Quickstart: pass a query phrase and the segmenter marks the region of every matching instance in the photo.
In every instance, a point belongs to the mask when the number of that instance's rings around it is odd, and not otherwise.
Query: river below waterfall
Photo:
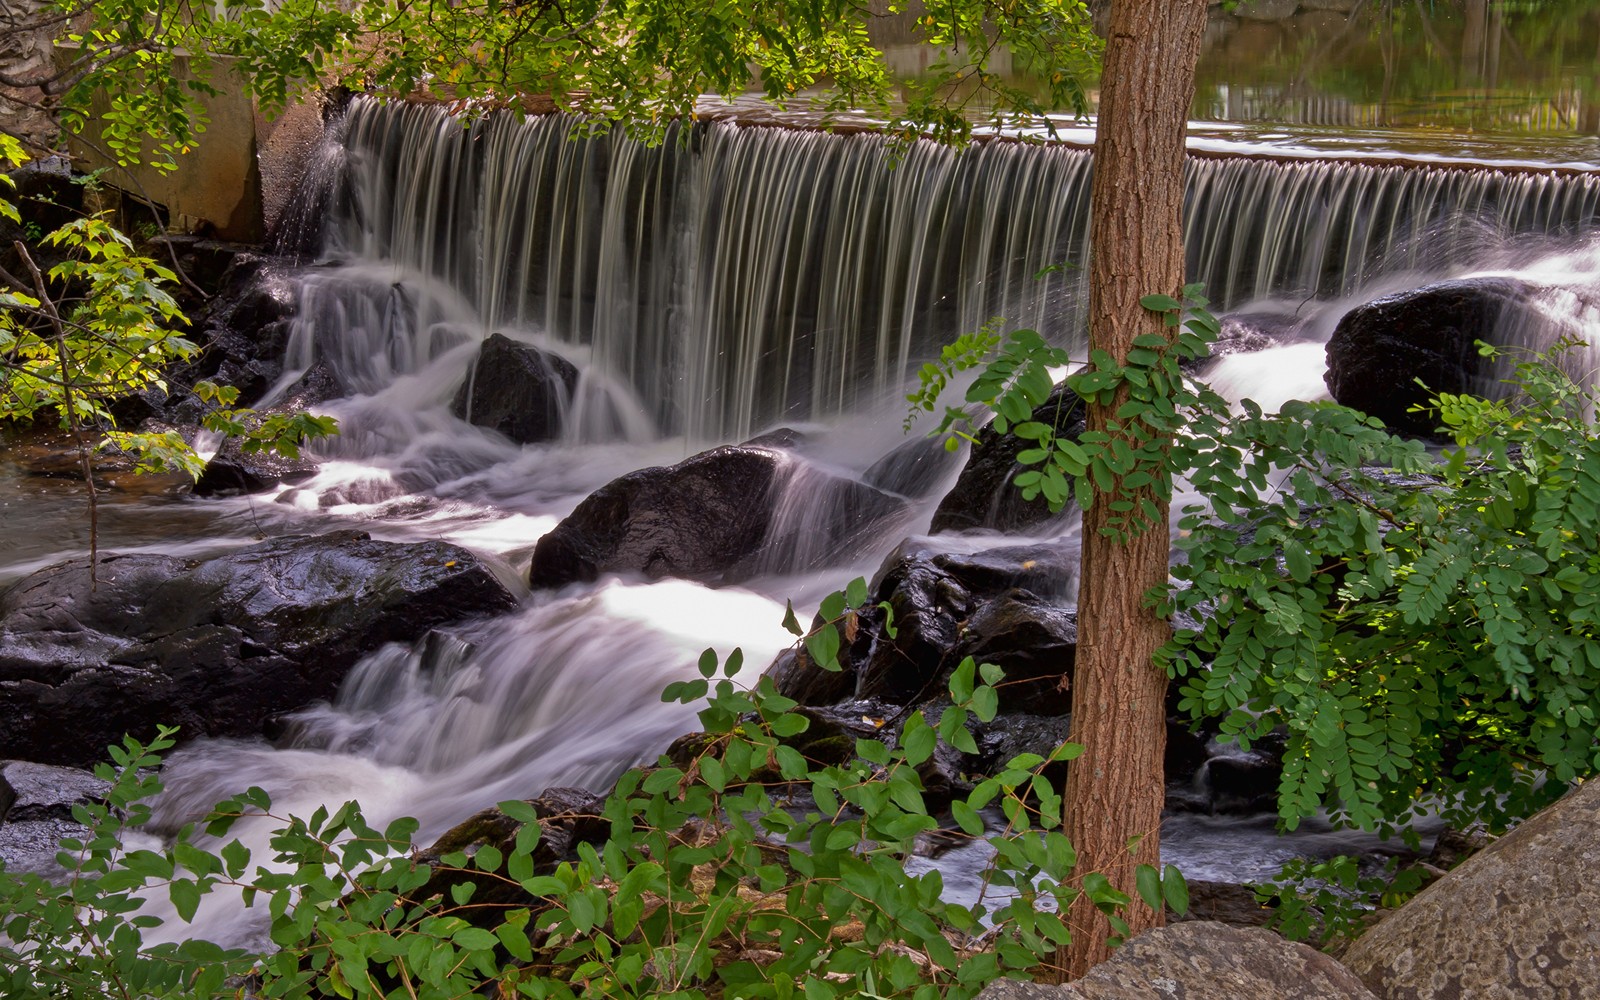
[[[777,561],[736,587],[618,577],[529,594],[526,577],[533,545],[592,492],[618,476],[785,425],[799,432],[804,464],[855,479],[927,430],[900,428],[917,367],[944,342],[996,316],[1081,345],[1081,279],[1071,266],[1083,260],[1088,158],[1075,150],[994,143],[963,155],[917,146],[890,172],[881,140],[712,125],[652,151],[618,138],[573,141],[563,121],[459,123],[440,110],[357,101],[321,156],[324,243],[314,259],[274,266],[298,301],[280,389],[316,363],[330,366],[350,395],[316,407],[340,419],[341,434],[319,445],[316,477],[252,496],[199,500],[179,482],[114,476],[101,509],[101,549],[196,555],[288,533],[357,525],[380,539],[448,539],[485,555],[524,598],[519,610],[372,655],[351,673],[334,702],[297,712],[274,741],[196,740],[171,757],[157,822],[172,827],[249,784],[263,786],[286,812],[356,798],[377,826],[404,814],[420,818],[422,844],[481,807],[562,784],[597,788],[694,727],[693,709],[659,702],[665,684],[688,676],[706,646],[764,665],[792,638],[779,627],[789,599],[804,620],[824,594],[874,570],[904,537],[926,535],[933,505],[959,472],[961,457],[929,451],[882,485],[912,502],[872,540],[842,553]],[[1567,333],[1600,345],[1600,315],[1562,287],[1600,288],[1600,177],[1238,161],[1191,167],[1190,262],[1224,312],[1269,335],[1266,348],[1218,359],[1207,375],[1224,394],[1265,404],[1325,397],[1323,347],[1342,313],[1379,295],[1467,274],[1511,275],[1556,289],[1536,324],[1504,335],[1537,346]],[[491,332],[559,353],[581,371],[560,440],[521,446],[452,415],[451,402]],[[0,452],[0,586],[88,548],[82,483],[39,472],[52,464],[16,441]],[[1163,832],[1164,854],[1193,880],[1241,881],[1270,875],[1288,857],[1374,849],[1370,839],[1312,829],[1289,841],[1274,834],[1271,819],[1177,813]],[[254,922],[220,909],[202,915],[203,934],[232,942],[256,940]],[[1017,540],[983,532],[929,537],[929,544],[968,552]],[[982,863],[955,851],[953,883]],[[801,524],[814,500],[801,493],[789,505]]]

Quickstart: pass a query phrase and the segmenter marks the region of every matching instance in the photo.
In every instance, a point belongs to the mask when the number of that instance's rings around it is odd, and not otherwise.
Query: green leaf
[[[1287,568],[1292,579],[1300,583],[1305,583],[1311,578],[1314,568],[1310,554],[1300,542],[1294,539],[1287,539],[1283,545],[1283,551]]]
[[[952,816],[963,831],[972,836],[982,836],[985,831],[985,825],[977,811],[964,801],[957,799],[951,801],[950,806]]]
[[[804,643],[806,649],[815,664],[826,670],[837,672],[841,669],[837,658],[840,647],[839,634],[835,626],[828,624],[821,627],[815,632],[805,638]]]
[[[183,879],[176,879],[169,883],[169,897],[179,918],[186,923],[192,923],[198,908],[202,894],[199,884],[195,880]]]
[[[863,606],[869,602],[870,598],[865,578],[857,577],[850,581],[845,590],[845,599],[848,606],[853,608]]]
[[[1188,912],[1190,900],[1187,884],[1180,871],[1171,864],[1165,866],[1161,880],[1161,886],[1166,906],[1176,914],[1182,916]]]
[[[468,926],[455,932],[451,938],[454,943],[463,948],[474,951],[491,951],[499,942],[499,938],[491,932],[480,928]]]
[[[1136,887],[1139,897],[1152,909],[1159,910],[1163,907],[1162,884],[1161,874],[1152,866],[1145,864],[1136,866]]]
[[[972,694],[972,711],[981,723],[991,722],[998,713],[998,691],[993,687],[984,685],[975,688]]]
[[[920,711],[915,711],[906,722],[901,740],[907,763],[913,766],[919,765],[932,757],[937,743],[937,734],[926,722]]]

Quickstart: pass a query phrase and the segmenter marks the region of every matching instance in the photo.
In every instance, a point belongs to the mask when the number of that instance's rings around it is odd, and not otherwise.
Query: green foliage
[[[1099,498],[1114,513],[1104,530],[1117,537],[1135,536],[1163,522],[1155,502],[1171,500],[1171,470],[1184,468],[1185,449],[1173,445],[1188,423],[1192,408],[1222,409],[1226,404],[1203,386],[1186,381],[1179,365],[1206,354],[1219,328],[1196,284],[1186,287],[1184,303],[1165,295],[1146,296],[1140,304],[1163,315],[1169,334],[1141,334],[1121,365],[1105,350],[1092,351],[1087,363],[1066,379],[1075,396],[1089,404],[1114,409],[1099,427],[1088,429],[1075,439],[1058,435],[1055,426],[1031,418],[1055,387],[1051,371],[1072,365],[1071,355],[1028,328],[1012,332],[1001,350],[997,319],[945,349],[940,361],[923,366],[920,389],[907,397],[913,413],[931,410],[956,372],[984,365],[966,393],[966,401],[992,411],[994,429],[1032,442],[1017,458],[1021,464],[1038,467],[1021,472],[1013,480],[1028,500],[1043,496],[1054,512],[1073,499],[1086,510]],[[959,446],[959,438],[972,439],[970,414],[964,410],[949,407],[934,434],[947,436],[947,447]]]
[[[191,357],[197,348],[171,328],[183,321],[177,303],[160,285],[175,278],[171,271],[133,252],[131,241],[100,219],[86,218],[68,224],[46,236],[45,243],[74,253],[38,279],[35,295],[15,288],[0,292],[0,418],[28,419],[44,408],[58,412],[62,426],[113,421],[107,405],[116,397],[163,385],[161,374],[167,363]],[[64,312],[50,301],[45,279],[63,286],[70,283],[83,290]]]
[[[912,33],[940,53],[934,65],[912,79],[895,79],[867,32],[874,19],[912,11],[906,0],[892,0],[886,8],[848,0],[793,0],[709,5],[678,0],[577,0],[565,3],[505,3],[495,0],[420,5],[398,0],[234,0],[190,7],[176,17],[158,0],[54,0],[39,17],[71,24],[63,66],[49,81],[66,125],[123,164],[147,163],[167,170],[195,146],[208,125],[196,97],[241,87],[269,110],[281,108],[302,87],[337,84],[398,97],[424,94],[481,108],[519,104],[526,95],[547,96],[563,109],[586,115],[596,131],[623,123],[639,137],[660,139],[667,119],[691,115],[703,94],[734,96],[754,89],[776,103],[818,94],[830,111],[863,109],[889,122],[889,132],[909,138],[926,132],[946,141],[967,141],[977,119],[995,125],[1019,118],[1051,129],[1047,115],[1068,107],[1083,115],[1098,46],[1083,0],[963,0],[917,10]],[[1026,64],[1037,86],[1014,86],[995,67]]]
[[[1207,501],[1182,513],[1174,540],[1185,556],[1172,567],[1173,586],[1148,597],[1181,627],[1157,659],[1182,686],[1181,708],[1197,719],[1222,718],[1222,734],[1246,747],[1280,726],[1289,734],[1278,807],[1286,828],[1323,808],[1335,822],[1393,834],[1423,812],[1439,812],[1451,824],[1503,827],[1558,797],[1570,782],[1600,770],[1600,555],[1600,434],[1593,421],[1597,399],[1551,361],[1524,359],[1513,366],[1505,400],[1441,394],[1431,407],[1455,443],[1439,460],[1361,413],[1329,403],[1291,402],[1271,416],[1246,400],[1235,413],[1215,392],[1182,379],[1177,362],[1202,354],[1217,322],[1200,310],[1179,326],[1184,305],[1167,296],[1149,296],[1144,307],[1165,313],[1176,337],[1141,337],[1122,366],[1098,351],[1068,384],[1107,421],[1070,443],[1023,415],[1044,393],[1038,373],[1064,357],[1029,332],[1014,336],[968,395],[996,410],[996,424],[1034,443],[1021,460],[1041,467],[1017,483],[1059,506],[1070,493],[1082,504],[1109,502],[1116,535],[1157,526],[1150,497],[1166,499],[1180,475]]]
[[[1600,635],[1596,615],[1600,502],[1600,437],[1591,419],[1595,399],[1552,363],[1535,360],[1515,364],[1510,398],[1498,401],[1442,394],[1433,405],[1456,444],[1437,463],[1415,442],[1398,439],[1355,412],[1327,404],[1290,404],[1273,417],[1250,408],[1210,441],[1194,479],[1214,510],[1189,512],[1179,524],[1188,561],[1176,568],[1170,611],[1197,617],[1199,627],[1177,634],[1165,661],[1184,681],[1184,707],[1196,715],[1225,715],[1224,731],[1246,744],[1278,725],[1290,733],[1279,808],[1287,826],[1325,803],[1336,820],[1369,829],[1392,830],[1428,808],[1461,826],[1480,819],[1496,829],[1539,808],[1600,765],[1595,705],[1600,703]]]
[[[114,401],[150,389],[166,390],[164,373],[172,364],[191,359],[199,348],[177,331],[188,323],[168,288],[177,278],[171,270],[135,252],[132,241],[98,216],[71,221],[43,237],[43,244],[66,252],[66,258],[42,274],[25,248],[19,253],[31,276],[5,275],[0,284],[0,420],[30,421],[53,412],[63,429],[108,428],[100,447],[121,450],[132,456],[139,472],[181,470],[197,477],[204,464],[187,442],[174,432],[138,433],[115,430]],[[203,418],[203,427],[218,433],[241,436],[245,453],[275,451],[294,458],[303,442],[335,432],[334,420],[303,413],[260,415],[245,409],[230,409],[238,390],[202,381],[193,388],[202,399],[216,407]],[[27,159],[14,139],[0,134],[0,166],[19,165]],[[16,206],[0,196],[0,216],[20,221]]]
[[[965,753],[976,752],[968,720],[994,718],[999,668],[966,660],[949,681],[950,704],[935,725],[914,711],[895,735],[860,740],[847,763],[823,764],[800,750],[811,719],[764,677],[741,689],[742,654],[737,649],[724,660],[707,650],[697,679],[669,686],[663,699],[702,704],[699,749],[622,775],[604,808],[610,837],[551,869],[534,865],[541,831],[531,804],[511,800],[498,808],[523,824],[506,850],[484,842],[425,865],[411,850],[416,822],[401,819],[380,833],[350,804],[304,818],[271,816],[268,796],[257,788],[218,806],[203,830],[220,841],[241,817],[275,822],[269,864],[233,840],[214,852],[196,845],[191,827],[163,851],[128,850],[124,835],[148,815],[139,801],[159,788],[151,770],[171,731],[147,747],[131,741],[112,751],[119,768],[106,803],[76,810],[90,837],[64,846],[65,886],[0,870],[0,991],[19,1000],[63,996],[211,997],[227,994],[247,975],[259,997],[463,998],[497,985],[500,994],[534,997],[970,997],[999,974],[1025,974],[1071,938],[1061,913],[1080,891],[1112,915],[1134,903],[1094,872],[1073,881],[1076,854],[1059,830],[1060,799],[1039,772],[1048,764],[1077,756],[1075,745],[1015,758],[950,808],[960,836],[987,840],[993,851],[984,900],[970,907],[945,902],[940,872],[909,873],[905,866],[918,837],[940,828],[926,807],[919,771],[942,741]],[[254,956],[197,941],[147,947],[142,934],[159,923],[138,901],[163,894],[186,922],[219,884],[239,887],[247,905],[265,906],[276,952]],[[1176,871],[1145,868],[1137,876],[1142,905],[1186,907],[1187,891]],[[807,639],[846,627],[867,593],[860,580],[824,601],[827,612]],[[490,889],[520,889],[528,905],[475,901]]]
[[[1314,940],[1323,946],[1358,937],[1376,906],[1394,908],[1415,895],[1423,885],[1424,873],[1419,867],[1400,869],[1393,859],[1381,873],[1363,873],[1356,859],[1342,855],[1327,859],[1293,859],[1270,882],[1254,887],[1258,901],[1273,908],[1272,926],[1291,940]]]

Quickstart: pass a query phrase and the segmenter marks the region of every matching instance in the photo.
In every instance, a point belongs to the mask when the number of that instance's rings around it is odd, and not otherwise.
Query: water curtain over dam
[[[327,229],[326,254],[340,260],[383,260],[443,282],[459,300],[455,339],[505,327],[536,331],[555,345],[582,345],[590,366],[625,384],[660,431],[705,441],[737,436],[780,420],[825,419],[893,394],[941,344],[994,318],[1081,343],[1091,156],[1078,149],[994,140],[959,152],[925,143],[894,151],[884,138],[700,122],[652,149],[621,136],[573,138],[581,124],[569,118],[496,115],[467,124],[438,107],[355,100],[343,132],[350,197]],[[1400,272],[1444,273],[1489,265],[1519,241],[1576,234],[1600,216],[1600,176],[1476,169],[1191,158],[1186,229],[1191,274],[1223,309],[1261,298],[1337,298]],[[391,345],[352,353],[388,357],[404,369],[436,355],[440,345]],[[422,322],[406,336],[436,336],[437,322]]]

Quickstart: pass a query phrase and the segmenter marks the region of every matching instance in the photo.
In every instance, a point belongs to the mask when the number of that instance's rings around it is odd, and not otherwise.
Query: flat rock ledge
[[[82,766],[105,759],[106,747],[129,733],[148,740],[158,724],[181,726],[180,737],[257,735],[271,718],[332,695],[351,666],[386,642],[414,642],[436,626],[514,608],[517,600],[478,558],[461,547],[438,541],[409,544],[373,540],[360,531],[346,530],[315,536],[287,537],[205,558],[188,559],[152,554],[111,555],[98,563],[98,585],[92,587],[87,561],[80,558],[34,573],[0,594],[0,758]]]
[[[1600,996],[1600,797],[1600,780],[1591,780],[1463,863],[1366,933],[1343,958],[1377,995],[1395,1000],[1583,1000]]]
[[[1117,950],[1111,959],[1065,987],[1004,980],[993,983],[979,994],[979,1000],[1269,1000],[1377,1000],[1355,975],[1337,961],[1305,945],[1290,942],[1272,932],[1256,928],[1240,928],[1207,921],[1195,921],[1149,931]]]

